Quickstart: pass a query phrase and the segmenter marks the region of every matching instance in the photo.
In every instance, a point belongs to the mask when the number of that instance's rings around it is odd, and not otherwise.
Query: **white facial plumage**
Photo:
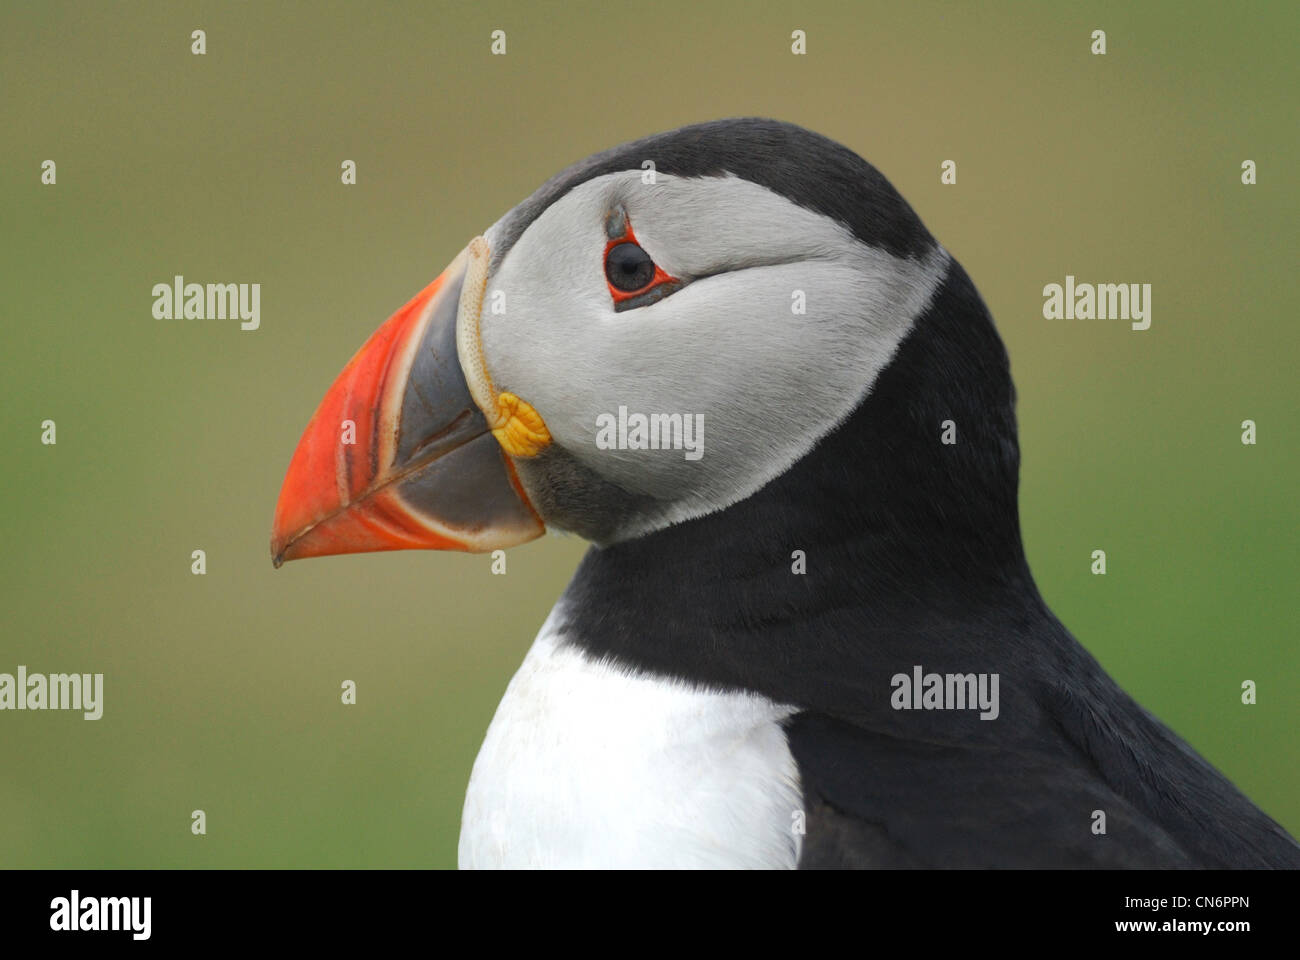
[[[861,402],[940,283],[949,257],[938,245],[925,260],[903,259],[859,241],[844,226],[751,181],[732,176],[689,178],[660,174],[649,184],[634,170],[600,176],[576,186],[549,206],[525,230],[491,274],[481,323],[483,352],[496,385],[526,399],[544,418],[554,443],[604,480],[658,503],[657,509],[642,510],[611,538],[624,539],[728,506],[752,494],[797,461]],[[651,304],[616,312],[604,274],[605,220],[621,205],[640,245],[664,271],[686,283],[681,289]],[[703,415],[703,456],[691,461],[679,450],[601,449],[596,442],[600,415],[616,416],[621,406],[631,413]],[[484,235],[493,250],[505,232],[505,217]]]

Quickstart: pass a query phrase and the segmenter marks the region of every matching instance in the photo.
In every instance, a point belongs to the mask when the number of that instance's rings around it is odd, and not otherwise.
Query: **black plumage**
[[[803,783],[808,821],[802,866],[1300,866],[1300,846],[1218,772],[1122,691],[1049,611],[1036,589],[1021,545],[1016,498],[1018,458],[1008,361],[990,319],[966,274],[954,263],[948,280],[858,411],[793,468],[753,496],[720,512],[587,554],[566,594],[560,630],[589,654],[708,686],[753,691],[799,708],[786,727]],[[973,711],[898,712],[890,707],[890,677],[915,665],[1000,674],[1001,716],[984,722]],[[937,442],[939,422],[955,419],[963,439],[950,447]],[[1094,810],[1107,813],[1106,836],[1090,832]],[[791,552],[807,554],[807,574],[792,575]]]
[[[1125,694],[1050,612],[1034,585],[1021,542],[1017,498],[1019,455],[1008,357],[987,310],[963,268],[952,260],[945,281],[863,403],[803,459],[760,491],[727,509],[627,541],[590,549],[565,595],[558,627],[569,644],[636,669],[716,688],[752,691],[797,709],[785,726],[804,788],[807,826],[801,866],[1105,866],[1300,867],[1300,846],[1192,749]],[[548,205],[579,182],[653,158],[659,170],[690,177],[731,173],[754,180],[849,227],[859,240],[916,259],[935,247],[920,220],[877,171],[841,146],[783,123],[745,120],[703,125],[629,144],[568,169],[520,207],[507,233],[515,237]],[[890,677],[916,664],[940,671],[999,673],[1001,716],[982,722],[975,711],[896,711],[890,707]],[[568,525],[636,511],[638,502],[551,451],[530,468],[544,514],[572,507],[571,490],[584,487],[591,495]],[[940,423],[955,421],[959,443],[939,443]],[[567,507],[546,497],[547,482],[571,492]],[[807,553],[807,574],[791,573],[794,550]],[[1090,830],[1096,809],[1106,813],[1106,835]]]

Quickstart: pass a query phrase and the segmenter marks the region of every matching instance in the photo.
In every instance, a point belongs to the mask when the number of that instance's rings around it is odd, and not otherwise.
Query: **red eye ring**
[[[654,302],[681,286],[681,281],[667,273],[656,263],[650,280],[642,286],[633,290],[622,290],[614,286],[608,278],[610,253],[614,248],[627,244],[632,244],[644,251],[637,239],[630,223],[624,217],[624,229],[621,235],[608,240],[605,246],[603,258],[607,287],[617,310],[628,309]]]

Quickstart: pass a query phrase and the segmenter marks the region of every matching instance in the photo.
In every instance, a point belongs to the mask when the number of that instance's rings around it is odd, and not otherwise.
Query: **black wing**
[[[1153,784],[1150,771],[1135,771],[1131,796],[1121,796],[1104,770],[1112,760],[1080,748],[1062,726],[1046,739],[1017,746],[985,742],[967,744],[918,740],[872,730],[824,713],[802,712],[786,722],[787,736],[802,777],[807,819],[800,868],[932,867],[1073,868],[1144,868],[1300,866],[1300,846],[1179,740],[1184,773],[1188,757],[1195,759],[1194,776],[1215,778],[1184,785],[1183,795],[1167,780]],[[1097,832],[1098,811],[1104,815],[1105,833]]]

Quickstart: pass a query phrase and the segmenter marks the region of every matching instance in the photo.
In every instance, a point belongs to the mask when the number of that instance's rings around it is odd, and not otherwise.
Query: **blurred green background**
[[[754,113],[794,121],[846,143],[884,171],[976,281],[1008,342],[1020,396],[1023,519],[1032,567],[1057,614],[1134,696],[1175,728],[1293,833],[1300,832],[1296,631],[1297,387],[1295,38],[1300,8],[1289,4],[760,4],[608,1],[590,4],[5,4],[0,15],[0,211],[4,244],[0,670],[104,672],[104,719],[54,712],[0,714],[0,867],[452,866],[469,768],[503,689],[585,546],[554,535],[511,552],[507,577],[491,576],[488,557],[413,552],[315,560],[272,571],[267,548],[272,508],[294,444],[326,387],[366,336],[478,234],[554,172],[597,149],[688,122]],[[1041,288],[1070,272],[1083,281],[1153,283],[1153,326],[1140,334],[1121,321],[1044,321]],[[245,333],[235,321],[153,320],[151,286],[180,273],[195,281],[262,283],[261,330]],[[1107,550],[1109,575],[1089,575],[1091,550]],[[508,55],[489,55],[491,30],[507,30]],[[1090,32],[1106,29],[1109,54],[1090,56]],[[58,421],[57,447],[39,444],[43,419]],[[1241,680],[1259,683],[1258,705],[1240,705]],[[1240,184],[1241,160],[1258,162],[1258,186]],[[1258,421],[1258,446],[1239,443],[1244,418]],[[942,160],[958,162],[958,185],[940,186]],[[339,705],[342,680],[357,681],[358,705]],[[190,811],[207,811],[208,835],[191,836]],[[207,550],[208,575],[191,575],[191,550]],[[794,28],[808,31],[808,55],[790,55]],[[342,160],[357,161],[358,185],[340,185]],[[57,161],[57,186],[40,185],[43,160]],[[207,55],[189,53],[196,28],[207,31]]]

